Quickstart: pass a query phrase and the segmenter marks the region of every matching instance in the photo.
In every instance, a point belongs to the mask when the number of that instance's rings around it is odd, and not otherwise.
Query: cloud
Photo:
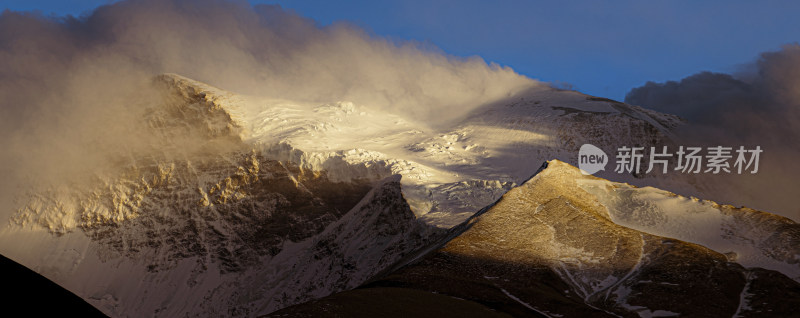
[[[800,44],[785,45],[780,51],[763,53],[757,61],[748,67],[749,71],[733,75],[707,72],[702,72],[685,78],[678,82],[670,81],[663,83],[647,82],[644,86],[632,89],[626,96],[625,102],[640,105],[664,112],[673,113],[688,119],[692,124],[715,127],[742,138],[760,141],[782,139],[785,133],[800,131],[797,124],[800,123],[800,83]]]
[[[790,44],[777,51],[762,53],[758,59],[743,71],[735,75],[706,72],[695,74],[678,81],[659,83],[649,82],[642,86],[631,90],[626,96],[625,102],[683,116],[690,123],[679,132],[684,144],[696,144],[733,146],[744,145],[749,147],[760,146],[765,149],[760,166],[762,170],[755,176],[742,176],[718,177],[729,191],[719,195],[719,200],[733,203],[737,202],[780,213],[800,221],[800,210],[797,206],[795,195],[800,192],[800,183],[796,180],[800,173],[800,167],[796,163],[800,156],[800,144],[794,141],[800,134],[800,44]]]
[[[350,101],[364,107],[391,111],[434,126],[467,112],[484,103],[537,84],[509,68],[487,63],[478,57],[455,57],[413,42],[396,42],[372,35],[352,25],[339,23],[324,27],[277,6],[251,5],[243,1],[201,0],[130,0],[102,6],[85,16],[50,17],[35,13],[5,11],[0,16],[0,136],[0,169],[5,177],[2,193],[6,196],[10,187],[24,187],[36,180],[54,181],[84,178],[114,167],[109,163],[131,154],[144,154],[157,139],[139,119],[148,110],[166,102],[151,85],[153,76],[163,73],[175,73],[238,93],[309,102]]]
[[[670,81],[663,83],[647,82],[644,86],[632,89],[626,96],[625,102],[646,106],[659,111],[671,113],[697,121],[708,122],[714,121],[720,113],[728,109],[758,104],[757,96],[752,86],[727,74],[704,72],[684,78],[680,82]]]
[[[242,93],[329,102],[334,97],[383,108],[401,108],[418,117],[441,115],[508,93],[510,89],[532,84],[531,80],[517,74],[510,69],[486,63],[478,57],[464,58],[449,56],[411,42],[397,43],[369,35],[356,27],[343,23],[319,28],[313,21],[282,10],[275,6],[259,5],[252,7],[245,2],[204,0],[196,1],[173,0],[165,1],[126,1],[101,7],[85,18],[65,18],[54,20],[39,16],[7,12],[2,16],[5,33],[2,42],[18,42],[8,53],[28,63],[14,63],[23,66],[47,61],[52,71],[83,68],[79,60],[90,59],[92,64],[105,60],[136,68],[146,73],[172,72]],[[21,73],[31,74],[29,69],[16,69]]]

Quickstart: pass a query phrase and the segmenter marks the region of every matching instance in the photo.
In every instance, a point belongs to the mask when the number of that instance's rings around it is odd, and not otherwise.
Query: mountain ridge
[[[388,296],[369,297],[372,289],[392,288],[420,291],[463,299],[512,316],[553,317],[581,315],[654,317],[683,315],[694,316],[772,316],[791,315],[800,298],[800,284],[777,272],[758,268],[747,269],[729,259],[724,255],[700,245],[645,233],[616,224],[593,195],[577,186],[579,179],[598,179],[580,174],[578,169],[557,161],[550,161],[548,167],[524,184],[511,190],[483,213],[468,221],[461,232],[441,247],[392,272],[376,278],[355,290],[277,311],[272,316],[313,316],[322,307],[346,311],[353,305],[348,299],[355,296],[369,307],[379,307]],[[423,303],[426,296],[419,294],[416,298],[400,300],[407,306]]]
[[[148,108],[141,121],[156,135],[153,154],[133,154],[112,174],[96,176],[96,184],[41,189],[25,194],[10,226],[2,230],[1,251],[68,288],[110,315],[219,315],[248,316],[259,315],[355,287],[427,251],[466,221],[482,217],[505,194],[536,179],[542,172],[560,165],[558,160],[533,173],[541,158],[574,160],[579,144],[612,142],[605,130],[619,129],[618,143],[670,143],[669,129],[681,121],[674,117],[583,95],[539,87],[476,110],[476,114],[448,127],[435,129],[383,109],[341,101],[317,104],[238,95],[178,75],[164,74],[153,81],[166,102]],[[644,184],[677,184],[693,188],[691,180],[620,175],[619,179]],[[557,296],[565,303],[577,304],[590,313],[598,310],[568,297]],[[520,295],[506,288],[498,294],[504,301]],[[513,305],[524,313],[532,303],[524,300]],[[554,271],[546,281],[561,280]],[[612,212],[604,212],[613,227]],[[125,289],[132,284],[141,288]]]

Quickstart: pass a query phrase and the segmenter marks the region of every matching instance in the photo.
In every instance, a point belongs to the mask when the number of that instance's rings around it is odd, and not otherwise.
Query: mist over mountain
[[[108,316],[227,316],[369,314],[561,316],[565,315],[690,316],[783,315],[796,308],[800,277],[800,236],[789,196],[796,187],[790,165],[796,148],[779,149],[780,136],[761,139],[747,131],[792,133],[796,96],[790,86],[797,47],[765,55],[750,78],[704,73],[677,83],[649,84],[630,93],[628,104],[538,82],[478,57],[455,57],[420,43],[391,41],[342,22],[324,26],[279,7],[218,0],[127,0],[105,5],[79,18],[6,11],[0,14],[0,165],[5,180],[0,189],[0,253],[56,283]],[[760,174],[716,177],[707,174],[615,172],[611,163],[592,177],[575,168],[580,147],[587,143],[612,156],[620,146],[667,147],[716,142],[765,148]],[[744,128],[744,133],[725,133],[732,128]],[[703,140],[686,139],[701,133]]]
[[[12,184],[25,184],[32,179],[75,179],[108,167],[107,162],[151,151],[154,137],[138,120],[148,107],[163,102],[159,93],[148,86],[152,77],[162,73],[175,73],[240,93],[309,102],[349,101],[379,109],[396,110],[404,116],[436,125],[457,117],[486,102],[538,84],[506,67],[486,63],[478,57],[464,58],[449,56],[433,48],[411,42],[398,43],[372,35],[343,22],[320,28],[312,21],[275,6],[261,5],[252,6],[244,1],[186,0],[156,1],[119,1],[100,7],[86,16],[51,17],[35,13],[4,11],[0,17],[0,71],[0,132],[4,151],[0,158],[4,174],[13,178]]]

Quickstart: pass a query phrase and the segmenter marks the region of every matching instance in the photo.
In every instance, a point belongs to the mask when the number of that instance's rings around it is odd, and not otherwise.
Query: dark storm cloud
[[[699,73],[685,78],[678,82],[672,81],[661,83],[648,82],[644,86],[632,89],[625,97],[626,102],[681,116],[687,119],[692,126],[713,127],[720,134],[730,135],[750,141],[771,143],[784,141],[787,135],[800,133],[800,66],[800,46],[793,44],[784,46],[780,51],[763,53],[748,71],[734,75],[706,72]]]
[[[705,122],[713,121],[720,112],[741,107],[748,108],[759,103],[758,99],[753,87],[749,84],[739,80],[727,74],[703,72],[684,78],[680,82],[670,81],[663,83],[647,82],[644,86],[631,90],[626,96],[625,101],[632,104],[643,105],[655,110],[676,114],[685,118]]]

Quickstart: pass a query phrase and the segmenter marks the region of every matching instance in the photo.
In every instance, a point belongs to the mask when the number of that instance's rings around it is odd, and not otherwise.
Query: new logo
[[[599,171],[604,170],[606,165],[608,162],[608,156],[599,148],[590,144],[583,144],[580,149],[579,152],[578,164],[581,171],[584,175],[591,175]]]

